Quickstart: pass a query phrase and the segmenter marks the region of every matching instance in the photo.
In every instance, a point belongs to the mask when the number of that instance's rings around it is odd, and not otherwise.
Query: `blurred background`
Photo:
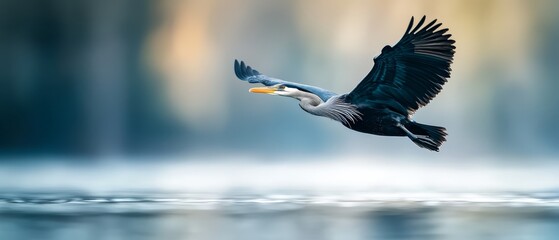
[[[144,188],[186,190],[229,189],[239,187],[322,187],[403,188],[489,190],[559,189],[555,176],[559,154],[559,96],[556,92],[559,72],[559,2],[551,0],[397,1],[367,0],[344,1],[200,0],[47,0],[0,0],[0,173],[0,188],[87,188],[110,189]],[[336,122],[306,114],[290,99],[248,93],[249,84],[236,79],[233,72],[233,59],[243,60],[264,74],[282,79],[314,85],[340,93],[349,92],[368,72],[383,46],[395,44],[403,34],[411,16],[437,19],[449,28],[457,47],[451,78],[437,97],[414,116],[416,121],[448,128],[449,137],[439,153],[427,152],[405,138],[380,137],[351,131]]]
[[[454,239],[553,240],[559,233],[559,128],[556,123],[559,118],[559,46],[559,1],[549,0],[390,0],[79,0],[0,0],[0,239],[244,239],[300,239],[373,240]],[[419,122],[448,128],[448,140],[437,154],[420,148],[406,138],[373,136],[349,130],[337,122],[305,113],[292,99],[249,93],[250,85],[234,77],[233,59],[241,59],[268,76],[318,86],[340,93],[350,92],[372,68],[373,59],[386,44],[394,45],[403,34],[412,16],[438,20],[449,29],[457,46],[451,77],[441,93],[413,117]]]

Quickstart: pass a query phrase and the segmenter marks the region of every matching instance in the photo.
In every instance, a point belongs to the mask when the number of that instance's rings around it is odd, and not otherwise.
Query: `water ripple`
[[[357,193],[351,194],[293,195],[286,194],[221,196],[196,194],[132,194],[126,195],[120,194],[98,195],[56,194],[0,194],[0,212],[20,212],[37,213],[52,212],[58,213],[109,212],[150,212],[190,210],[234,209],[234,211],[281,211],[305,208],[319,207],[362,208],[411,207],[531,207],[542,207],[559,208],[559,194],[549,193],[517,194],[482,194],[462,193],[458,194],[426,193]]]

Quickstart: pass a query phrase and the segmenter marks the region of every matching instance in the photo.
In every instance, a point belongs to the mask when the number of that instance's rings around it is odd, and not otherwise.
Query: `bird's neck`
[[[318,96],[311,94],[306,94],[296,98],[300,100],[299,106],[300,105],[302,109],[309,113],[317,116],[321,116],[329,118],[338,121],[347,126],[351,125],[362,119],[362,115],[355,106],[342,100],[339,96],[335,96],[331,98],[325,102],[321,100]]]
[[[317,108],[319,105],[324,103],[318,96],[306,92],[302,92],[299,96],[295,97],[300,101],[299,103],[300,107],[307,112],[314,115],[320,116],[324,116]]]

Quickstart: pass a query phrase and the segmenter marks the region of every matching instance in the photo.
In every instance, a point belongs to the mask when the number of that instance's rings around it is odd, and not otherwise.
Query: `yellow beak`
[[[276,88],[272,87],[257,87],[249,89],[249,92],[256,93],[273,94],[276,90]]]

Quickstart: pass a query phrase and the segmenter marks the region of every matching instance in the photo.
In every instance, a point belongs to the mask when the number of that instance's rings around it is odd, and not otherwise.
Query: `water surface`
[[[70,193],[0,193],[0,239],[43,239],[47,240],[94,239],[199,239],[215,240],[236,239],[242,240],[289,239],[374,240],[379,239],[483,239],[502,240],[556,239],[559,234],[559,195],[547,193],[517,194],[486,194],[456,193],[451,194],[417,193],[291,194],[222,194],[118,193],[96,194]]]

